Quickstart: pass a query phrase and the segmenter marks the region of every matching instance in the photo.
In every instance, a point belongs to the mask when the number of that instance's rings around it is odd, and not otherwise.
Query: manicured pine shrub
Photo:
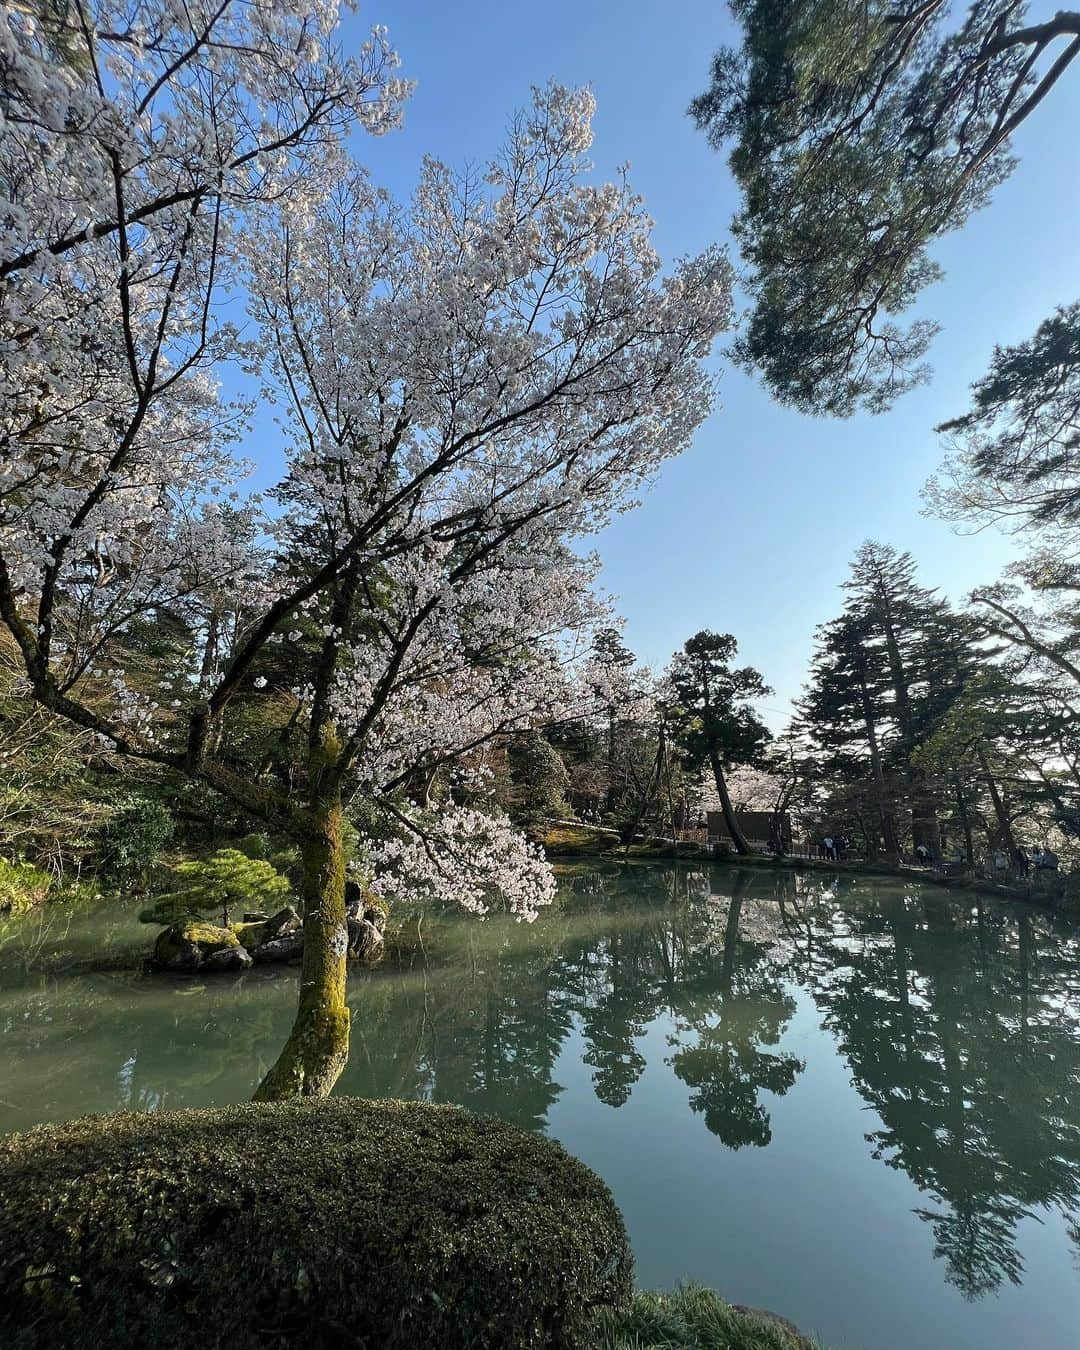
[[[233,910],[271,910],[279,908],[293,896],[291,884],[269,862],[251,857],[237,849],[218,849],[209,858],[191,859],[171,868],[172,889],[156,898],[153,904],[139,915],[143,922],[165,924],[181,923],[190,917],[211,912],[221,915],[223,922],[229,922],[228,914]]]

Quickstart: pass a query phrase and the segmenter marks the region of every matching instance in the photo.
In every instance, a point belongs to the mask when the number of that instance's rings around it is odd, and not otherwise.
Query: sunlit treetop
[[[1080,12],[1061,12],[1042,22],[1031,22],[1024,5],[1006,0],[977,0],[962,18],[943,0],[736,0],[731,7],[744,32],[740,47],[722,49],[714,59],[710,87],[692,103],[691,114],[717,148],[731,144],[730,163],[743,196],[733,227],[749,269],[754,309],[736,350],[747,367],[759,368],[774,395],[807,412],[849,415],[860,406],[879,411],[928,374],[924,358],[937,326],[925,318],[904,324],[896,320],[941,271],[927,254],[933,240],[963,224],[1011,171],[1010,138],[1080,54]]]

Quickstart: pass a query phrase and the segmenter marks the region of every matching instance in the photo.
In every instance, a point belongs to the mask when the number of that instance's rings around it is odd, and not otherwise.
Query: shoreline
[[[1053,882],[998,882],[972,874],[945,875],[931,868],[864,860],[841,861],[785,855],[715,853],[695,844],[641,843],[625,848],[613,833],[596,827],[560,822],[540,839],[551,863],[598,859],[608,864],[647,861],[701,862],[717,866],[752,868],[765,871],[786,868],[794,871],[879,876],[915,881],[947,890],[970,890],[1000,899],[1031,904],[1056,912],[1080,914],[1080,880],[1055,872]],[[610,839],[612,847],[603,847]]]

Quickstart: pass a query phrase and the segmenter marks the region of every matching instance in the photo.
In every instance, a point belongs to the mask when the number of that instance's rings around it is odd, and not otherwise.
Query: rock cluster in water
[[[297,961],[302,958],[304,943],[304,921],[294,907],[287,906],[270,916],[259,913],[245,914],[242,923],[217,924],[193,917],[165,928],[158,936],[148,967],[156,971],[191,972],[226,972],[246,969],[255,964]],[[354,893],[347,896],[348,950],[350,957],[371,962],[381,953],[386,914],[381,906],[357,888],[350,888]]]

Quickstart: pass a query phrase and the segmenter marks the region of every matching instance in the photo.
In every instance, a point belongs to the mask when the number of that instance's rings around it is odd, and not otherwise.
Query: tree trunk
[[[865,730],[868,744],[884,848],[887,857],[894,861],[899,861],[900,854],[892,812],[887,805],[883,771],[873,711],[866,682],[865,665],[860,658],[858,668],[861,705]]]
[[[891,676],[893,685],[897,719],[908,765],[908,778],[911,790],[913,842],[915,846],[925,845],[932,860],[940,858],[941,849],[939,827],[935,805],[926,792],[923,774],[910,766],[910,757],[916,743],[915,726],[911,707],[908,679],[887,593],[883,586],[879,591],[882,608],[882,621]]]
[[[608,779],[605,803],[605,811],[610,814],[614,812],[616,801],[615,778],[616,737],[615,708],[612,704],[608,709],[607,748],[607,769]]]
[[[781,858],[786,852],[782,826],[782,816],[786,807],[786,794],[782,792],[774,801],[773,809],[770,820],[770,844],[775,855]]]
[[[348,935],[345,906],[345,864],[342,833],[343,816],[340,798],[336,791],[327,799],[314,804],[310,829],[302,841],[304,942],[299,1003],[296,1018],[287,1043],[255,1093],[255,1101],[281,1100],[301,1096],[324,1097],[330,1093],[348,1061],[350,1017],[345,999]]]
[[[645,783],[640,793],[637,807],[634,817],[623,827],[624,856],[628,854],[638,829],[644,818],[653,794],[653,781],[655,776],[658,792],[661,785],[663,742],[662,737],[658,744],[658,748]]]
[[[988,787],[997,822],[1005,848],[1013,867],[1019,870],[1023,863],[1010,822],[982,745],[976,741],[976,753]]]
[[[966,864],[970,869],[974,864],[974,849],[970,818],[965,797],[958,777],[954,777],[954,785],[956,794],[957,806],[963,832]]]
[[[710,750],[710,759],[724,820],[737,853],[741,855],[748,855],[751,851],[747,840],[738,824],[727,787],[725,778],[718,754],[715,750]]]
[[[913,772],[910,777],[913,787],[912,830],[914,843],[926,845],[931,859],[936,860],[941,857],[941,846],[940,829],[936,808],[932,800],[920,791],[918,786],[923,776]]]

